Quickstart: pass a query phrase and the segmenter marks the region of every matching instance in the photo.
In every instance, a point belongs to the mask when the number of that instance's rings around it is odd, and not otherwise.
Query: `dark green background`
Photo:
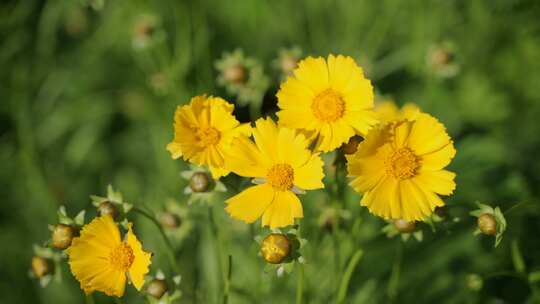
[[[72,215],[84,207],[94,216],[89,194],[104,194],[107,183],[113,183],[129,201],[159,210],[170,196],[185,204],[184,185],[178,174],[185,164],[171,160],[164,146],[172,137],[172,118],[175,105],[187,102],[194,94],[209,93],[235,100],[216,85],[214,63],[226,51],[242,48],[246,54],[261,61],[273,83],[265,98],[266,112],[274,110],[279,75],[270,65],[282,47],[300,46],[306,55],[346,54],[354,57],[365,67],[378,92],[401,102],[413,101],[446,124],[459,152],[449,168],[457,173],[457,191],[448,201],[450,215],[462,221],[433,233],[424,226],[425,240],[421,243],[410,241],[401,246],[399,239],[388,239],[379,231],[385,223],[358,206],[359,196],[351,192],[345,204],[352,217],[340,224],[343,229],[336,256],[331,235],[317,225],[325,197],[324,191],[313,192],[302,199],[305,207],[304,236],[310,241],[306,249],[306,303],[328,303],[335,298],[336,283],[353,251],[361,247],[365,253],[351,279],[347,301],[351,303],[540,303],[539,283],[527,283],[527,274],[540,269],[539,214],[538,203],[540,176],[540,6],[538,1],[499,0],[487,1],[255,1],[106,1],[98,11],[83,1],[27,1],[3,1],[0,5],[0,276],[0,303],[81,303],[85,300],[70,272],[65,271],[62,284],[54,283],[42,290],[28,275],[33,243],[41,243],[48,238],[47,223],[55,223],[57,206],[64,204]],[[246,225],[232,222],[218,204],[213,209],[225,241],[225,250],[234,256],[231,303],[293,303],[297,274],[278,279],[262,272],[264,266]],[[193,207],[195,228],[178,253],[185,304],[194,302],[194,286],[198,286],[198,303],[217,303],[222,289],[215,261],[215,243],[210,235],[204,206]],[[507,215],[508,229],[500,246],[494,250],[491,238],[472,236],[476,220],[467,215],[477,200],[500,206],[503,211],[520,202],[529,203]],[[425,59],[430,46],[449,41],[454,47],[454,62],[461,69],[454,78],[443,79],[431,73]],[[141,52],[132,47],[133,26],[141,14],[155,16],[162,39]],[[141,218],[131,216],[146,247],[157,253],[152,268],[169,270],[157,230]],[[516,273],[510,244],[515,241],[526,264],[526,273]],[[486,279],[480,292],[468,289],[466,277],[473,272]],[[166,76],[164,87],[156,89],[149,80],[158,72]],[[389,279],[393,268],[401,270],[399,280],[389,289]],[[139,301],[130,287],[128,303]],[[110,299],[98,295],[97,303],[113,303]],[[241,120],[249,120],[246,109],[239,110]]]

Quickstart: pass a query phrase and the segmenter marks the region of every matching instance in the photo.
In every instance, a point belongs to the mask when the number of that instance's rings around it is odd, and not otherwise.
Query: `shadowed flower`
[[[356,178],[350,183],[354,189],[364,195],[360,203],[366,207],[374,214],[387,219],[402,219],[408,221],[422,220],[433,213],[434,208],[445,204],[438,195],[451,195],[455,187],[455,174],[443,169],[450,163],[456,152],[451,139],[446,132],[445,128],[438,120],[427,114],[420,114],[415,121],[398,121],[376,128],[369,132],[364,142],[358,145],[358,151],[353,155],[348,156],[348,175]]]
[[[296,134],[294,130],[285,128],[278,128],[271,119],[259,119],[253,132],[255,143],[246,137],[241,137],[236,140],[230,155],[227,159],[227,168],[240,176],[251,177],[256,185],[227,200],[226,210],[233,218],[241,220],[247,223],[252,223],[262,216],[262,225],[274,228],[287,226],[294,223],[294,218],[303,218],[303,209],[300,201],[296,195],[308,190],[323,188],[322,179],[324,175],[322,170],[323,162],[317,153],[312,153],[308,148],[308,142],[302,134]]]
[[[309,57],[300,62],[298,68],[294,70],[294,77],[289,77],[286,82],[282,84],[278,93],[278,105],[281,110],[277,113],[280,125],[291,128],[301,130],[314,138],[318,136],[316,150],[326,152],[336,149],[356,134],[366,134],[372,125],[377,122],[373,108],[373,88],[369,80],[365,78],[362,70],[351,57],[329,55],[327,60],[321,57],[315,58]]]
[[[151,262],[151,254],[142,250],[142,246],[134,234],[130,223],[125,239],[121,239],[120,231],[110,215],[96,218],[82,229],[80,237],[74,238],[72,244],[66,251],[69,257],[71,271],[79,282],[85,293],[89,294],[95,291],[100,291],[110,296],[122,297],[124,293],[127,277],[137,290],[141,289],[144,283],[144,277]]]
[[[176,109],[174,121],[174,138],[172,142],[167,145],[167,149],[171,154],[174,160],[181,157],[197,165],[204,165],[208,166],[214,178],[218,178],[229,173],[224,168],[224,154],[230,147],[233,140],[237,137],[243,135],[249,135],[251,128],[248,124],[240,124],[233,115],[234,106],[221,98],[201,95],[192,98],[189,105],[180,106]]]

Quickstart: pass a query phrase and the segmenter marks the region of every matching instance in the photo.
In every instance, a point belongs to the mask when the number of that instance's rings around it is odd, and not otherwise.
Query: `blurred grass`
[[[89,194],[102,194],[109,182],[122,191],[128,201],[160,210],[168,197],[186,203],[178,173],[185,165],[171,159],[164,147],[172,137],[172,117],[175,106],[187,102],[194,94],[207,93],[235,99],[215,84],[214,62],[223,52],[239,48],[264,63],[266,72],[273,77],[272,89],[266,94],[265,109],[267,114],[275,108],[275,92],[278,86],[278,74],[269,66],[280,48],[299,45],[306,54],[342,53],[355,57],[374,82],[377,91],[400,102],[413,101],[445,123],[456,142],[458,153],[450,168],[458,173],[456,194],[447,200],[452,216],[461,218],[460,223],[433,234],[426,228],[424,242],[388,240],[379,230],[385,224],[358,206],[358,195],[349,190],[345,205],[352,219],[342,221],[338,247],[317,221],[326,202],[323,190],[308,194],[304,199],[303,235],[310,239],[306,250],[305,303],[327,303],[334,300],[341,274],[353,253],[360,247],[365,253],[352,275],[346,303],[507,303],[540,302],[537,283],[529,283],[520,277],[491,275],[512,270],[516,261],[511,252],[522,252],[525,270],[540,270],[539,216],[538,207],[540,173],[540,89],[540,4],[535,0],[453,1],[264,1],[107,1],[99,11],[86,4],[99,1],[4,1],[0,6],[0,186],[0,243],[3,249],[0,264],[0,298],[2,303],[77,303],[84,300],[76,282],[66,270],[63,284],[54,283],[44,289],[27,277],[33,245],[48,238],[47,224],[56,222],[55,211],[63,203],[72,215],[84,207],[91,211]],[[296,274],[280,279],[265,273],[252,234],[246,225],[231,221],[218,204],[213,211],[223,236],[223,245],[234,256],[231,303],[290,303],[294,297]],[[178,253],[182,276],[183,302],[217,303],[222,288],[214,253],[216,244],[206,224],[207,209],[198,206],[192,210],[196,227]],[[508,215],[509,228],[500,247],[494,250],[490,239],[473,237],[474,220],[466,215],[476,200],[500,205],[503,211],[520,202],[530,203]],[[461,69],[454,78],[442,79],[431,74],[425,60],[429,47],[449,40],[455,47],[455,61]],[[162,39],[143,50],[134,49],[132,41],[135,23],[141,15],[155,16]],[[152,225],[138,219],[136,226],[146,246],[156,253],[152,269],[168,269],[163,243]],[[482,291],[470,290],[465,277],[472,272],[486,278]],[[151,78],[161,74],[164,83],[157,87]],[[246,109],[239,109],[240,119],[248,121]],[[97,303],[111,303],[106,297],[98,296]],[[399,280],[391,273],[399,268]],[[129,300],[136,302],[132,289]]]

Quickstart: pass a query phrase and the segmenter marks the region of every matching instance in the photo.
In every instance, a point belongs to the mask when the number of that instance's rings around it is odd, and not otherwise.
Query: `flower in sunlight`
[[[281,86],[277,94],[280,111],[277,113],[280,125],[291,128],[301,130],[313,138],[317,138],[316,150],[326,152],[336,149],[356,134],[365,134],[377,121],[373,108],[373,88],[369,80],[365,78],[362,70],[351,57],[329,55],[327,60],[321,57],[316,58],[308,57],[300,62],[294,72],[294,76],[289,77]]]
[[[355,154],[348,156],[348,174],[354,178],[350,185],[357,191],[363,194],[361,204],[369,209],[371,213],[386,219],[402,219],[406,221],[422,220],[431,215],[436,207],[444,205],[439,195],[451,195],[455,188],[455,173],[448,171],[444,169],[454,157],[456,152],[453,142],[447,133],[444,126],[435,118],[427,114],[420,114],[414,121],[402,120],[378,127],[369,132],[365,140],[358,145],[358,150]]]
[[[229,173],[224,167],[224,155],[231,146],[233,140],[242,135],[249,135],[251,130],[250,124],[240,124],[233,115],[234,106],[221,98],[201,95],[192,98],[189,105],[179,106],[176,110],[174,117],[174,138],[172,142],[167,145],[167,149],[175,160],[181,157],[197,165],[207,165],[214,178],[218,178]]]
[[[128,223],[128,231],[124,239],[121,238],[120,231],[110,215],[95,218],[92,222],[83,227],[79,237],[73,239],[72,245],[66,251],[69,257],[69,263],[71,271],[87,295],[95,291],[100,291],[110,296],[123,296],[128,278],[137,290],[141,289],[144,283],[144,277],[148,270],[151,260],[151,254],[142,250],[141,244],[132,231],[132,225]]]
[[[413,103],[407,103],[400,108],[391,100],[385,100],[379,103],[376,103],[375,108],[375,112],[378,119],[380,123],[387,123],[392,121],[401,120],[412,120],[416,119],[421,112],[419,107]]]
[[[262,225],[274,228],[283,227],[293,224],[296,218],[303,218],[303,208],[297,195],[309,190],[323,188],[322,178],[324,177],[323,168],[323,163],[318,153],[311,152],[308,148],[309,143],[302,134],[297,134],[294,130],[277,126],[271,119],[258,119],[253,132],[254,142],[246,137],[241,137],[236,140],[227,159],[227,168],[240,176],[251,177],[256,185],[227,200],[226,210],[233,218],[241,220],[247,223],[252,223],[262,216]]]

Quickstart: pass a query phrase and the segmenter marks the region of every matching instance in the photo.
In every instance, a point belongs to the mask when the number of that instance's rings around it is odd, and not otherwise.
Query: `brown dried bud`
[[[62,224],[58,224],[54,229],[52,233],[52,247],[63,250],[70,246],[73,239],[77,234],[77,230],[73,227],[68,225]]]
[[[192,176],[189,182],[189,185],[192,191],[197,193],[202,192],[207,192],[209,189],[210,183],[210,179],[207,173],[203,172],[197,172],[192,175]]]
[[[265,261],[272,264],[279,264],[283,262],[289,256],[291,249],[291,244],[289,240],[286,235],[277,233],[272,233],[263,240],[261,244],[261,253]]]
[[[344,154],[350,155],[356,153],[359,142],[360,144],[360,139],[357,137],[351,137],[348,142],[343,144],[342,146],[342,150]]]
[[[98,214],[101,216],[109,215],[114,219],[116,220],[119,214],[118,208],[112,203],[107,201],[105,201],[100,204],[98,208]]]
[[[497,233],[497,223],[495,217],[491,214],[486,213],[479,216],[477,221],[478,227],[483,234],[490,235],[496,235]]]
[[[168,229],[174,229],[180,227],[181,223],[181,221],[180,217],[175,214],[168,212],[166,212],[160,215],[160,222],[162,226]]]
[[[37,256],[33,256],[31,261],[32,269],[33,274],[38,278],[41,278],[49,274],[53,274],[53,269],[52,264],[50,260],[46,258]]]
[[[168,286],[165,280],[159,279],[155,279],[151,281],[147,284],[146,290],[147,294],[157,299],[160,299],[168,290]]]
[[[242,84],[246,82],[247,78],[247,72],[244,66],[243,66],[239,64],[231,66],[230,66],[226,68],[223,72],[223,76],[226,81],[236,84]]]
[[[402,219],[398,219],[393,222],[395,228],[401,233],[411,233],[415,231],[416,229],[416,224],[414,221],[410,222]]]

